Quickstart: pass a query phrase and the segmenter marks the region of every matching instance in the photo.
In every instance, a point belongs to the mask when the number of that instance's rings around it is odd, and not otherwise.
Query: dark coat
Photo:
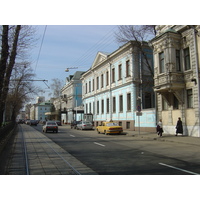
[[[183,130],[182,121],[180,120],[177,121],[176,129],[176,133],[183,133]]]

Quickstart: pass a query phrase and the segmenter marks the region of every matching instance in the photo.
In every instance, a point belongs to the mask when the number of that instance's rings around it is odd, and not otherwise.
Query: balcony
[[[154,91],[156,92],[160,92],[173,91],[183,89],[185,86],[184,78],[184,74],[181,72],[169,72],[165,73],[159,74],[154,78]]]

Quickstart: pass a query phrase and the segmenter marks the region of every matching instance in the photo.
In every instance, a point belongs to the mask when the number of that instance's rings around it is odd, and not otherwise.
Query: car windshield
[[[118,124],[116,123],[110,123],[106,124],[106,126],[118,126]]]
[[[83,122],[83,124],[92,124],[89,122]]]
[[[57,125],[56,122],[47,122],[47,125]]]

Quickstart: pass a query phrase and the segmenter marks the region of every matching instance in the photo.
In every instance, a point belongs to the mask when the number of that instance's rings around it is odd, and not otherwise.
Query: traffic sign
[[[136,116],[142,116],[142,112],[138,112],[140,111],[136,112]]]
[[[139,104],[137,107],[137,111],[140,112],[141,112],[141,106]]]

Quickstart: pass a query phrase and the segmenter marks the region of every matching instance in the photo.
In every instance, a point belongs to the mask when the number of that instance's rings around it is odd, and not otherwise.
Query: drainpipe
[[[196,36],[198,31],[193,27],[192,26],[193,30],[194,46],[195,55],[196,65],[196,82],[198,89],[198,119],[200,116],[200,98],[199,94],[200,96],[200,92],[199,77],[199,63],[198,59],[197,46]],[[200,119],[199,121],[198,127],[199,133],[199,138],[200,136]]]
[[[111,82],[112,82],[111,79],[112,78],[111,74],[112,66],[111,68],[112,65],[109,61],[110,69],[110,75],[109,80],[110,78],[109,83],[110,81],[110,87],[109,91],[110,95],[110,110],[109,108],[110,114],[110,120],[112,120],[112,105],[113,107],[112,102],[112,95]]]

